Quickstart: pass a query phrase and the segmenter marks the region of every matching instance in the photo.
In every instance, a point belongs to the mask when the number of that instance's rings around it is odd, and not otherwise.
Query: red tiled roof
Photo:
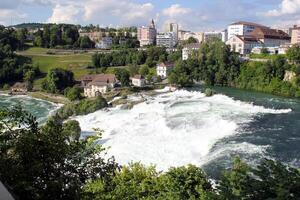
[[[266,26],[256,23],[243,21],[240,21],[236,22],[229,25],[243,25],[254,26],[260,27],[264,27],[268,28]]]
[[[175,65],[171,62],[163,62],[159,64],[160,67],[164,67],[171,68]]]
[[[107,82],[111,83],[115,81],[116,81],[116,76],[113,74],[92,74],[90,75],[85,75],[80,78],[79,81],[90,81]]]
[[[250,33],[251,36],[258,39],[272,38],[273,39],[282,39],[287,40],[291,39],[289,35],[283,31],[281,30],[266,28],[258,27],[256,28],[255,28],[253,32]]]

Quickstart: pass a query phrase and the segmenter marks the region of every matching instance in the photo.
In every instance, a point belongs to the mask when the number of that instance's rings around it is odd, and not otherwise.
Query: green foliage
[[[192,70],[191,65],[190,65],[185,61],[180,60],[176,62],[174,67],[170,73],[168,77],[169,83],[174,84],[176,84],[183,87],[187,86],[191,86],[193,83],[192,74]]]
[[[81,94],[82,93],[82,89],[77,86],[73,86],[72,88],[67,88],[64,90],[64,94],[70,101],[74,101],[79,100],[83,98]]]
[[[235,78],[239,75],[240,69],[240,62],[237,54],[231,52],[229,47],[222,42],[218,40],[212,40],[212,41],[202,44],[199,51],[199,55],[198,62],[196,62],[193,73],[194,80],[203,80],[209,85],[234,85]]]
[[[4,84],[2,88],[4,89],[2,90],[9,90],[10,89],[10,85],[8,84]]]
[[[158,47],[151,47],[144,51],[140,51],[131,49],[127,49],[119,51],[114,51],[110,53],[97,53],[93,55],[92,60],[93,65],[97,68],[98,68],[105,67],[103,68],[114,66],[124,66],[132,64],[135,65],[140,65],[145,64],[149,67],[154,67],[159,60],[163,57],[165,59],[168,55],[165,49],[166,48]]]
[[[53,117],[44,125],[39,127],[34,117],[19,108],[15,108],[11,110],[0,109],[0,177],[2,182],[12,189],[13,193],[21,199],[80,199],[80,195],[82,187],[87,181],[96,178],[104,178],[108,174],[116,170],[116,165],[113,160],[106,161],[98,155],[105,150],[100,145],[95,143],[99,136],[94,136],[83,138],[79,138],[79,128],[78,123],[70,122],[63,124],[57,117]]]
[[[95,112],[95,111],[99,110],[108,106],[106,100],[102,97],[100,96],[93,99],[84,99],[78,102],[74,102],[67,104],[66,104],[57,111],[57,115],[62,119],[67,119],[71,116],[76,115],[84,115]]]
[[[292,83],[283,81],[284,75],[286,69],[290,68],[290,67],[283,58],[278,57],[278,58],[269,62],[265,63],[259,62],[253,62],[245,63],[241,68],[241,72],[237,79],[236,84],[237,87],[244,89],[254,90],[264,92],[285,96],[289,96],[296,97],[296,93],[300,91],[299,86],[294,86]]]
[[[209,199],[204,197],[212,196],[212,188],[210,183],[207,179],[206,176],[200,168],[190,165],[186,167],[172,168],[167,172],[162,174],[157,172],[154,167],[146,167],[138,163],[134,163],[124,167],[119,171],[112,175],[110,179],[104,180],[99,179],[87,184],[84,189],[84,199],[131,199],[129,200],[138,199],[168,199],[173,200],[178,199]]]
[[[32,66],[30,65],[31,61],[30,59],[20,56],[17,55],[13,52],[18,49],[23,48],[24,43],[22,42],[25,42],[18,39],[23,39],[19,32],[17,32],[13,29],[6,29],[5,27],[1,26],[0,27],[0,81],[2,84],[5,83],[13,82],[22,80],[24,73],[28,70],[32,69]]]
[[[288,49],[286,54],[288,59],[292,62],[296,63],[300,63],[300,47],[299,45],[296,45],[292,46],[292,47]]]
[[[204,93],[205,93],[206,96],[209,97],[213,96],[215,92],[213,92],[215,91],[210,88],[206,88]]]
[[[79,35],[78,28],[74,25],[58,24],[60,25],[54,24],[46,24],[43,26],[43,30],[39,29],[38,30],[35,34],[35,39],[33,43],[35,46],[48,48],[51,47],[63,46],[66,47],[70,46],[73,47],[80,47],[81,45],[82,39],[79,40]],[[83,41],[83,46],[86,44]],[[87,47],[81,47],[83,48],[87,48]]]
[[[82,36],[84,37],[80,37],[78,40],[78,43],[79,47],[84,49],[87,48],[94,48],[95,45],[93,41],[92,42],[88,36]]]
[[[122,86],[129,86],[130,82],[130,76],[129,72],[125,69],[117,69],[116,74],[117,79],[120,81]]]
[[[71,71],[60,68],[54,68],[49,71],[45,80],[42,86],[43,89],[48,92],[53,93],[60,93],[64,91],[67,87],[70,87],[74,85],[74,75]]]
[[[129,71],[131,77],[132,77],[138,74],[139,72],[139,67],[138,66],[134,64],[130,64],[128,67],[128,71]]]
[[[284,166],[283,164],[266,159],[262,161],[262,163],[255,168],[251,168],[240,160],[241,159],[236,159],[232,170],[225,172],[220,182],[219,188],[221,199],[241,200],[239,199],[254,199],[258,200],[273,199],[284,199],[295,200],[300,198],[300,172],[296,169]]]
[[[148,75],[149,71],[149,67],[146,65],[142,65],[144,66],[141,66],[139,70],[139,74],[145,77]]]

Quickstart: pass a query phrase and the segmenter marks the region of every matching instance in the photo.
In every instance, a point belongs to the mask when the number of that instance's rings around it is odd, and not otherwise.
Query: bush
[[[81,92],[82,94],[82,89],[77,86],[75,86],[71,88],[66,88],[64,92],[64,94],[70,101],[74,101],[82,99],[82,97]]]
[[[76,103],[74,102],[67,104],[66,104],[57,111],[57,115],[62,119],[64,120],[69,118],[70,116],[79,115],[85,115],[96,111],[106,107],[108,106],[107,101],[102,97],[97,97],[94,99],[84,99]]]
[[[3,86],[3,90],[9,90],[10,89],[10,85],[8,84],[4,84]]]
[[[214,95],[215,94],[214,90],[210,89],[211,88],[206,88],[205,91],[205,95],[208,97],[210,97]]]

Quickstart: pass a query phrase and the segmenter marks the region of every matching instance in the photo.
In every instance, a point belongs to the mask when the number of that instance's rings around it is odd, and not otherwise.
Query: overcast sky
[[[300,0],[176,0],[98,0],[0,0],[0,24],[8,25],[26,22],[43,22],[84,24],[98,24],[101,26],[111,26],[115,27],[135,25],[136,26],[147,25],[152,18],[156,21],[160,29],[168,22],[177,22],[181,29],[196,31],[211,30],[222,30],[230,23],[241,20],[255,22],[270,26],[284,27],[295,24],[300,24]]]

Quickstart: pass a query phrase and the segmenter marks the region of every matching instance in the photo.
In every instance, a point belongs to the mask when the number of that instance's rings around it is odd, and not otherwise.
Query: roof
[[[250,36],[245,37],[245,36],[236,35],[236,37],[237,37],[241,40],[246,43],[249,42],[247,43],[253,42],[260,43],[262,42],[257,39],[257,38]]]
[[[281,30],[266,28],[260,27],[255,28],[250,34],[253,37],[260,39],[268,38],[277,39],[290,40],[291,38],[288,34]]]
[[[189,43],[191,44],[187,44],[183,47],[185,48],[194,49],[200,48],[200,43]]]
[[[79,81],[92,81],[105,82],[112,83],[116,81],[116,76],[113,74],[92,74],[90,75],[85,75],[81,77],[80,77]]]
[[[243,21],[240,21],[236,22],[229,25],[243,25],[254,26],[260,27],[264,27],[268,28],[266,26],[256,23]]]
[[[171,62],[163,62],[161,63],[157,66],[164,67],[171,68],[175,65]]]
[[[28,87],[28,83],[22,82],[17,82],[11,87],[14,88],[27,88]]]
[[[105,82],[93,81],[91,82],[87,85],[89,87],[93,85],[94,86],[106,86],[109,84]]]
[[[145,78],[141,75],[136,75],[131,78],[133,79],[143,79]]]

